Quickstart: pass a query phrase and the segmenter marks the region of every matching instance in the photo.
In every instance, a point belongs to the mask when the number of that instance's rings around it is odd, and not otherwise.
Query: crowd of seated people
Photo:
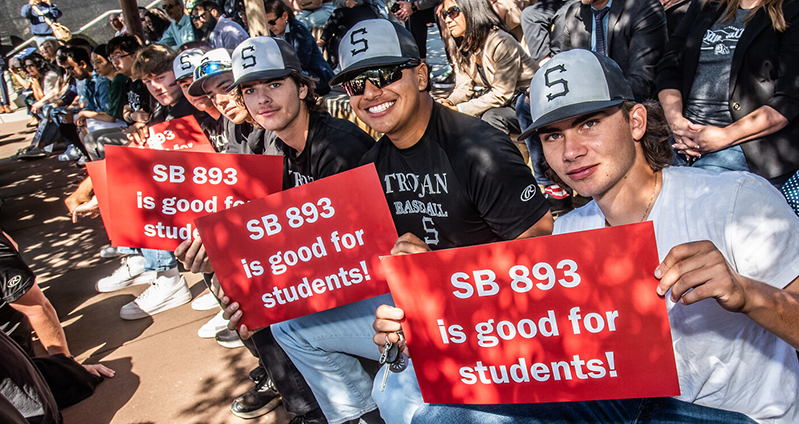
[[[260,362],[249,375],[254,385],[229,406],[241,418],[258,418],[282,404],[296,423],[573,422],[624,422],[641,413],[665,413],[660,422],[689,422],[692,416],[711,422],[791,423],[799,421],[799,363],[794,351],[799,345],[799,210],[799,140],[794,140],[799,112],[799,67],[792,65],[799,40],[799,3],[786,0],[564,0],[310,1],[263,0],[266,36],[250,37],[244,1],[164,1],[159,9],[141,10],[145,37],[138,38],[115,23],[115,36],[96,46],[77,38],[63,44],[47,39],[9,71],[14,83],[27,93],[26,103],[37,131],[30,146],[17,153],[20,160],[47,157],[48,147],[64,141],[68,147],[58,158],[80,165],[105,158],[105,145],[143,144],[153,124],[193,115],[218,152],[283,156],[283,190],[373,162],[380,177],[398,172],[445,175],[457,182],[448,193],[399,193],[384,187],[389,206],[411,200],[441,204],[448,213],[420,217],[391,211],[400,238],[389,254],[414,253],[569,232],[650,220],[671,237],[659,237],[658,293],[685,304],[670,313],[673,335],[687,340],[676,351],[683,394],[652,406],[640,401],[559,404],[546,411],[531,405],[462,406],[424,404],[411,365],[381,391],[371,369],[387,340],[398,344],[404,314],[389,294],[258,329],[242,326],[238,300],[225,297],[200,239],[186,241],[173,252],[117,246],[102,250],[103,258],[122,257],[121,267],[95,284],[98,292],[111,292],[141,283],[147,290],[120,310],[121,320],[138,320],[191,302],[191,294],[177,265],[202,275],[210,293],[193,300],[193,309],[220,309],[197,333],[227,347],[246,347]],[[441,32],[455,87],[431,95],[431,87],[449,75],[433,76],[426,58],[425,32],[436,24]],[[65,202],[75,218],[99,214],[89,177]],[[355,124],[326,112],[324,95],[347,95],[355,117],[381,137],[377,142]],[[714,290],[685,287],[687,267],[714,270],[713,278],[692,283]],[[712,319],[690,330],[680,324],[704,314],[732,323],[717,329]],[[740,342],[710,347],[697,334],[722,344],[727,330],[742,333]],[[286,112],[275,118],[257,112],[269,102]],[[241,64],[243,50],[260,58],[258,67]],[[743,222],[752,226],[750,240],[740,234]],[[530,186],[539,187],[529,199],[518,194]],[[307,156],[336,158],[324,166]],[[587,205],[574,210],[576,195]],[[780,232],[767,227],[781,219]],[[754,396],[780,391],[780,396]]]

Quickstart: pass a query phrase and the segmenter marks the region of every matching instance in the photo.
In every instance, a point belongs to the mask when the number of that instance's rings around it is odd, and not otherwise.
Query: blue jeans
[[[130,255],[141,254],[145,259],[144,270],[160,272],[175,268],[177,267],[177,260],[172,251],[148,249],[136,249],[125,247],[118,247],[118,252],[121,254],[126,254]]]
[[[316,27],[323,27],[329,18],[335,8],[333,2],[327,2],[329,3],[324,3],[318,8],[314,10],[301,10],[295,13],[295,20],[296,20],[302,23],[309,29]]]
[[[704,155],[693,163],[692,167],[695,167],[719,172],[728,171],[750,171],[743,151],[741,147],[737,145],[722,150]]]
[[[379,348],[373,343],[374,331],[372,327],[376,309],[383,304],[394,305],[390,293],[329,310],[272,325],[272,331],[275,338],[307,381],[329,423],[338,424],[355,419],[376,409],[377,405],[372,398],[373,379],[363,368],[356,356],[377,361],[380,355]]]
[[[529,152],[530,160],[533,170],[535,179],[538,184],[545,186],[555,184],[546,174],[544,165],[545,159],[541,142],[537,134],[533,134],[528,138],[524,140]],[[525,131],[532,123],[532,119],[529,104],[525,102],[527,95],[522,95],[517,99],[516,108],[516,114],[519,124],[520,130]]]
[[[425,404],[417,410],[413,418],[412,424],[466,424],[470,423],[489,424],[511,423],[528,424],[565,424],[569,423],[616,424],[670,424],[681,423],[704,424],[754,424],[755,421],[739,413],[710,408],[669,398],[654,398],[652,399],[629,399],[585,402],[500,405],[459,405]]]

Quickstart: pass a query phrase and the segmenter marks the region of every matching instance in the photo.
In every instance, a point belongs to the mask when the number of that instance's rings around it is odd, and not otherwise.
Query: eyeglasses
[[[453,6],[441,12],[441,19],[444,20],[448,17],[453,20],[457,18],[460,15],[461,11],[458,6]]]
[[[366,83],[367,80],[379,89],[383,88],[395,82],[399,81],[402,77],[402,70],[418,66],[421,62],[417,60],[412,60],[398,66],[367,70],[347,81],[341,84],[349,96],[358,96],[364,94]]]
[[[203,11],[205,12],[201,13],[194,15],[195,14],[190,15],[190,20],[194,21],[202,19],[205,20],[207,12]]]
[[[109,59],[113,62],[119,61],[121,59],[132,55],[134,53],[127,53],[129,54],[119,55],[113,55],[109,56]]]
[[[230,62],[212,61],[206,61],[195,68],[194,73],[194,79],[196,80],[206,76],[213,75],[225,72],[230,72],[232,69]]]
[[[273,26],[275,26],[277,22],[277,21],[280,18],[272,20],[267,21],[268,25]]]

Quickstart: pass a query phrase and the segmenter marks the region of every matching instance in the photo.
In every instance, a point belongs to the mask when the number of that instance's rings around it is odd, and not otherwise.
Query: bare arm
[[[725,127],[690,125],[687,131],[674,132],[678,134],[695,134],[692,138],[700,153],[711,153],[777,132],[787,126],[790,122],[785,117],[770,106],[764,105],[753,111],[737,121]]]
[[[53,354],[62,353],[70,357],[70,355],[65,336],[56,312],[37,284],[34,284],[32,288],[15,302],[8,304],[14,309],[22,313],[26,316],[41,342],[49,354]]]

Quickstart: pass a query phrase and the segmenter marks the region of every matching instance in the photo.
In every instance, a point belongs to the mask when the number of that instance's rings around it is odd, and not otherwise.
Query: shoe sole
[[[149,284],[156,279],[156,275],[154,272],[150,275],[144,275],[148,273],[146,272],[138,275],[132,279],[129,283],[125,283],[121,285],[116,286],[113,288],[109,288],[107,287],[102,290],[100,288],[100,282],[96,283],[95,288],[97,292],[102,293],[106,293],[118,291],[131,286],[138,285]]]
[[[220,307],[219,303],[214,296],[210,294],[206,294],[198,297],[192,302],[191,306],[193,310],[201,311],[205,311],[214,309]],[[212,296],[208,298],[213,300],[205,300],[205,296]],[[206,304],[202,302],[209,302]]]
[[[248,412],[238,412],[234,410],[231,405],[231,412],[236,416],[243,419],[250,419],[259,417],[264,415],[270,412],[278,407],[282,402],[282,397],[278,396],[269,402],[264,406],[254,411]]]
[[[201,338],[214,338],[217,333],[227,328],[226,326],[224,327],[217,327],[212,330],[205,330],[201,327],[198,331],[198,336]]]
[[[148,311],[144,311],[140,309],[134,312],[128,313],[124,313],[121,309],[120,316],[123,320],[136,320],[152,316],[156,314],[185,304],[191,301],[191,296],[190,292],[183,295],[182,297],[174,298],[164,303],[155,309]]]
[[[225,348],[232,349],[239,348],[244,346],[243,342],[239,339],[240,340],[232,341],[224,341],[216,340],[218,344]]]

